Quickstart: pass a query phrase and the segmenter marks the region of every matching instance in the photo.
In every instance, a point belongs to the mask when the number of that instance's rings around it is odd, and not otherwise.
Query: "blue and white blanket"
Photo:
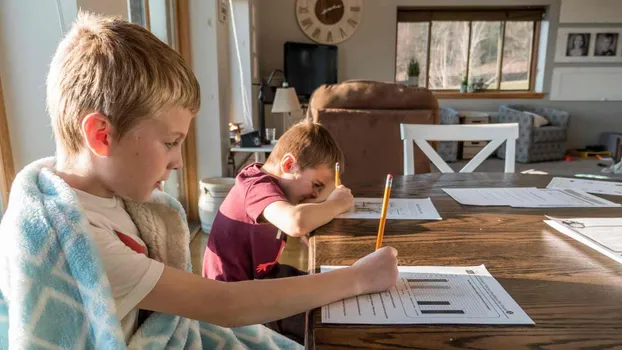
[[[11,191],[9,205],[0,225],[0,349],[84,349],[88,348],[109,349],[137,348],[160,349],[166,348],[179,349],[280,349],[301,348],[298,344],[260,325],[229,329],[163,313],[152,313],[131,338],[129,344],[125,344],[120,322],[116,315],[114,299],[96,247],[88,232],[90,226],[78,202],[74,191],[52,171],[54,159],[48,158],[30,164],[17,175]],[[190,271],[189,235],[184,211],[178,202],[157,190],[150,202],[141,204],[126,202],[127,209],[135,222],[148,249],[151,257],[173,267]]]

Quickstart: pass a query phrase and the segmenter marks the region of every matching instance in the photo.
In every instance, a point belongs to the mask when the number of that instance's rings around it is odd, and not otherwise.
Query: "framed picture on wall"
[[[591,39],[591,33],[581,33],[571,32],[566,37],[566,50],[565,57],[588,57],[588,52],[589,46]]]
[[[620,50],[618,46],[619,38],[621,33],[613,32],[608,32],[604,33],[597,33],[595,40],[596,40],[595,45],[594,56],[599,57],[604,57],[617,56]]]
[[[622,28],[559,28],[557,38],[555,62],[579,63],[602,62],[622,62],[622,55],[620,55],[622,48]]]

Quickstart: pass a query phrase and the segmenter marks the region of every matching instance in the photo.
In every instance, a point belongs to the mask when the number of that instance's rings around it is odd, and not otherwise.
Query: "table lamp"
[[[291,115],[292,112],[296,112],[302,110],[294,87],[290,87],[287,82],[284,81],[281,88],[277,88],[272,110],[272,113],[283,113],[283,132],[285,132],[293,123]]]

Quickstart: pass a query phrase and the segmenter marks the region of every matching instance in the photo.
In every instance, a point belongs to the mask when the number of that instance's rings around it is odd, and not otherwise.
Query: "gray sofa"
[[[522,105],[501,105],[496,120],[499,123],[519,123],[519,137],[516,144],[516,161],[523,163],[540,162],[545,161],[560,160],[564,158],[566,151],[566,145],[567,133],[570,116],[567,112],[551,108]],[[549,121],[548,125],[540,127],[534,127],[534,117],[523,112],[530,112],[541,116],[545,118]],[[497,156],[504,159],[505,153],[505,143],[497,151]]]
[[[437,152],[442,159],[446,162],[454,162],[458,160],[458,141],[443,141],[439,143]],[[460,123],[459,113],[455,110],[451,108],[443,107],[439,107],[440,115],[440,125],[454,125]]]

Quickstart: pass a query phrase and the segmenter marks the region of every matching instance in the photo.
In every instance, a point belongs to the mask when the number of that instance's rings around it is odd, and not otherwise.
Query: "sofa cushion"
[[[545,126],[540,128],[535,128],[533,131],[533,142],[536,143],[555,142],[566,141],[566,129],[560,127],[552,126]]]

